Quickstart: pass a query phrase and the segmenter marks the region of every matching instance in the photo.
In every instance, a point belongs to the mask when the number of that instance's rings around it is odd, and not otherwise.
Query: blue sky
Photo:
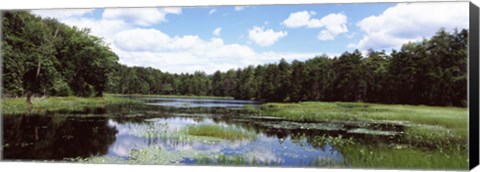
[[[305,60],[325,53],[332,57],[347,51],[358,49],[364,52],[368,49],[385,50],[397,49],[404,43],[430,37],[441,27],[451,31],[455,28],[468,28],[468,2],[443,2],[441,3],[383,3],[292,5],[192,7],[99,9],[37,10],[32,12],[43,17],[53,17],[69,25],[90,28],[93,34],[103,38],[109,46],[120,57],[120,62],[129,66],[147,66],[173,73],[193,72],[199,70],[211,73],[217,70],[224,71],[233,68],[276,62],[282,58],[293,60]]]

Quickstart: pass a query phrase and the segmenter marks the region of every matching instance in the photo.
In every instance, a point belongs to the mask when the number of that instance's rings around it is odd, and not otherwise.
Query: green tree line
[[[468,31],[464,29],[450,33],[441,28],[433,37],[419,42],[405,43],[400,50],[394,50],[389,54],[384,51],[369,50],[365,55],[359,51],[345,52],[336,58],[323,55],[304,61],[295,60],[290,63],[283,59],[276,63],[267,64],[229,70],[224,72],[218,71],[212,74],[201,72],[175,74],[148,67],[131,67],[118,63],[118,58],[100,38],[90,35],[89,29],[81,29],[65,25],[53,19],[43,19],[26,12],[16,11],[2,13],[3,33],[2,43],[3,71],[3,96],[27,96],[27,100],[33,95],[74,96],[101,96],[103,92],[127,94],[201,95],[216,96],[229,96],[238,99],[251,99],[272,102],[329,101],[356,101],[399,104],[418,104],[448,106],[465,106],[467,97],[467,45]]]
[[[400,50],[394,50],[389,54],[384,51],[377,51],[369,50],[364,56],[360,51],[346,52],[337,57],[331,57],[323,55],[304,61],[295,60],[290,63],[283,59],[277,63],[267,64],[236,69],[231,69],[225,72],[218,71],[209,75],[201,71],[192,73],[172,74],[151,68],[119,66],[115,70],[107,91],[114,93],[130,94],[134,93],[145,94],[228,96],[238,99],[252,99],[273,102],[324,101],[357,101],[396,104],[418,104],[448,106],[466,106],[467,92],[467,45],[468,31],[464,29],[450,33],[441,28],[432,38],[417,42],[405,43]]]
[[[108,79],[107,75],[110,74],[117,65],[118,58],[100,38],[90,35],[89,29],[81,29],[63,24],[54,19],[48,18],[43,19],[33,15],[25,11],[2,12],[2,30],[3,34],[2,41],[2,65],[3,97],[9,97],[26,96],[29,103],[30,97],[44,95],[67,96],[71,95],[80,96],[101,96],[105,90]]]

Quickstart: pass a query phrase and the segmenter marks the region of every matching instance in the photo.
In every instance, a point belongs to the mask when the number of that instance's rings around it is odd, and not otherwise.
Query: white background
[[[221,1],[215,0],[163,0],[159,1],[145,0],[55,0],[1,0],[0,5],[0,10],[5,9],[38,9],[61,8],[84,8],[107,7],[142,7],[165,6],[196,6],[219,5],[245,5],[268,4],[324,3],[349,3],[372,2],[428,2],[428,0],[260,0],[225,0]],[[196,166],[163,166],[141,165],[114,165],[104,164],[100,165],[86,164],[54,163],[37,163],[15,162],[0,162],[0,171],[4,172],[11,171],[27,171],[39,172],[44,171],[53,172],[57,171],[68,172],[118,171],[123,172],[172,171],[219,172],[242,172],[247,171],[252,172],[256,171],[269,172],[289,172],[298,171],[302,172],[325,171],[339,172],[348,171],[400,171],[398,170],[383,170],[361,169],[330,169],[308,168],[283,168],[251,167],[218,167]],[[480,7],[480,0],[472,0],[473,3]],[[473,171],[480,171],[479,166]],[[434,0],[437,1],[448,1],[446,0]]]

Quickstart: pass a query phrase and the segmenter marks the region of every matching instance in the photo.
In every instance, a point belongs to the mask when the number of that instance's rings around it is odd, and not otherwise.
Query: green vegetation
[[[259,115],[281,117],[296,121],[333,121],[337,120],[346,121],[363,121],[367,122],[382,121],[395,122],[411,124],[433,125],[453,130],[459,134],[466,137],[467,132],[468,112],[466,108],[448,107],[419,106],[405,105],[390,105],[366,103],[323,102],[302,102],[300,103],[267,103],[262,105],[260,109],[255,114]]]
[[[400,146],[377,145],[369,146],[357,144],[351,144],[353,145],[346,146],[339,149],[344,157],[345,164],[349,164],[353,167],[358,168],[395,168],[414,169],[459,170],[461,169],[466,170],[468,167],[468,152],[465,150],[447,150],[441,151],[437,150],[433,151],[426,151],[413,148],[403,148]]]
[[[108,95],[101,97],[77,97],[73,96],[65,97],[48,97],[32,98],[32,108],[29,110],[27,101],[25,102],[24,98],[2,98],[2,115],[8,115],[16,114],[43,113],[49,111],[68,110],[66,111],[81,110],[87,108],[104,107],[105,105],[122,104],[139,104],[143,101],[126,98],[116,97]]]
[[[198,156],[194,158],[194,160],[196,164],[205,165],[246,165],[250,164],[254,165],[257,163],[255,162],[248,162],[248,161],[245,157],[241,156],[237,156],[217,155],[211,155],[209,156]]]
[[[443,145],[443,147],[451,147],[458,146],[466,148],[468,133],[468,113],[466,108],[446,107],[415,106],[409,105],[387,105],[379,104],[357,103],[327,102],[304,102],[300,103],[269,103],[262,105],[260,112],[256,113],[258,115],[281,117],[296,121],[356,121],[368,123],[376,122],[397,123],[408,126],[404,132],[405,140],[415,145],[434,146]]]
[[[232,97],[236,99],[255,99],[270,102],[326,101],[370,102],[393,104],[420,104],[442,106],[466,106],[467,91],[466,82],[467,46],[468,30],[455,30],[452,34],[441,28],[433,37],[419,42],[405,43],[400,50],[388,54],[383,51],[369,50],[365,56],[358,50],[344,53],[337,57],[320,56],[304,61],[295,60],[290,63],[283,59],[276,63],[253,66],[208,74],[202,71],[191,73],[173,74],[149,67],[129,67],[118,63],[118,58],[100,38],[90,35],[89,29],[80,29],[68,26],[50,18],[41,18],[24,11],[10,11],[2,13],[4,36],[2,40],[3,64],[3,96],[8,97],[26,96],[29,103],[32,96],[94,96],[102,96],[103,92],[129,94],[186,95]]]
[[[430,149],[425,149],[406,144],[384,142],[373,144],[364,144],[357,142],[351,138],[324,136],[316,136],[312,138],[306,138],[303,136],[292,138],[296,141],[303,139],[308,139],[309,143],[318,147],[322,147],[328,144],[335,147],[342,154],[343,160],[342,162],[336,162],[328,163],[329,161],[312,162],[317,166],[339,166],[343,167],[348,166],[355,168],[389,168],[420,169],[453,170],[468,169],[468,151],[464,148],[459,148],[452,145],[441,145],[442,147]]]
[[[105,156],[93,156],[88,158],[84,158],[66,159],[69,161],[73,161],[87,163],[103,163],[126,164],[153,164],[159,165],[174,164],[179,164],[185,158],[192,158],[198,156],[205,156],[209,154],[207,151],[184,150],[174,151],[163,150],[159,147],[155,146],[149,146],[139,149],[135,149],[131,150],[128,160]]]
[[[169,130],[168,128],[168,124],[164,123],[148,123],[147,125],[148,127],[141,130],[137,130],[135,134],[139,137],[142,137],[151,140],[157,140],[159,139],[170,140],[183,143],[194,141],[213,144],[219,143],[225,141],[224,138],[211,137],[205,136],[198,136],[189,134],[187,130],[185,128],[180,130]]]
[[[335,146],[340,150],[345,157],[346,163],[356,167],[399,168],[422,168],[445,169],[466,169],[468,156],[467,150],[468,138],[467,125],[468,113],[466,108],[446,107],[413,106],[409,105],[390,105],[363,103],[323,102],[304,102],[300,103],[270,103],[264,104],[257,114],[269,116],[282,117],[296,121],[311,121],[336,122],[343,121],[347,122],[352,121],[362,122],[366,124],[380,122],[401,124],[407,126],[398,142],[388,142],[372,146],[360,144],[347,139],[336,139],[329,137],[318,137],[310,141],[314,144],[320,145],[326,142]]]
[[[247,139],[253,139],[257,136],[255,135],[257,134],[246,131],[240,130],[231,126],[224,127],[216,125],[199,125],[195,126],[190,126],[187,128],[187,132],[189,135],[200,136],[212,137],[226,139],[230,140]]]
[[[103,39],[90,35],[89,29],[81,29],[74,27],[68,26],[52,18],[41,18],[24,11],[6,11],[2,13],[3,35],[2,40],[2,50],[3,66],[2,64],[3,94],[4,97],[15,97],[26,96],[29,103],[31,104],[31,98],[35,96],[39,97],[44,95],[55,96],[80,96],[84,97],[93,96],[102,96],[107,86],[109,75],[117,64],[118,58],[102,40]]]
[[[78,110],[114,104],[137,104],[143,101],[118,97],[123,95],[186,98],[226,98],[262,100],[268,102],[302,102],[298,103],[266,103],[259,110],[249,105],[245,109],[261,116],[287,118],[288,122],[269,124],[275,128],[295,128],[307,126],[306,121],[331,122],[333,126],[320,127],[336,127],[334,122],[389,123],[405,126],[398,141],[372,146],[360,144],[346,138],[317,138],[309,141],[320,144],[329,143],[338,147],[345,159],[345,163],[357,167],[432,168],[465,169],[467,164],[468,113],[465,107],[467,98],[467,46],[468,30],[455,31],[451,34],[441,29],[431,38],[418,42],[404,44],[401,49],[388,54],[383,51],[369,50],[365,56],[358,49],[333,58],[323,55],[304,61],[287,62],[284,58],[277,63],[251,66],[241,69],[231,69],[225,72],[218,71],[211,75],[201,71],[193,73],[171,74],[157,69],[141,67],[131,67],[119,64],[117,56],[100,38],[90,35],[90,30],[67,26],[52,18],[41,18],[24,11],[2,11],[2,77],[3,81],[2,114],[19,114],[42,113],[59,110]],[[137,134],[148,139],[165,138],[187,141],[198,139],[214,142],[241,139],[254,139],[256,134],[230,126],[208,125],[190,126],[180,131],[168,132],[163,125],[153,125]],[[195,158],[200,152],[169,152],[153,146],[137,150],[133,150],[128,161],[105,157],[96,157],[79,160],[86,162],[117,162],[159,164],[178,163],[185,157]],[[245,158],[220,156],[215,162],[229,164],[242,164],[247,162]],[[371,130],[360,128],[352,131],[362,134],[387,135],[392,133],[385,131]],[[332,165],[331,160],[318,159],[317,165]],[[457,106],[451,107],[413,106],[414,105]],[[385,104],[413,104],[409,105],[389,105]],[[346,103],[342,102],[369,102],[365,103]],[[114,95],[104,95],[106,91]]]

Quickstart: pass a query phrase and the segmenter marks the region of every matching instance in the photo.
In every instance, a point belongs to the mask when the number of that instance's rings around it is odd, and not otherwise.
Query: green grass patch
[[[383,120],[412,122],[417,124],[440,125],[449,128],[462,129],[466,128],[468,116],[467,108],[445,107],[422,106],[402,105],[387,105],[381,104],[359,103],[329,102],[303,102],[301,103],[267,103],[262,106],[260,115],[284,117],[292,120],[301,121],[320,121],[343,120],[358,120],[362,121]]]
[[[303,102],[301,103],[270,103],[264,104],[256,114],[264,116],[268,116],[281,117],[296,121],[353,121],[376,122],[380,121],[391,122],[401,122],[409,125],[409,128],[415,128],[407,132],[411,134],[418,134],[423,132],[423,134],[435,136],[437,131],[447,132],[441,136],[454,135],[455,137],[468,138],[468,113],[467,108],[447,107],[420,106],[404,105],[387,105],[381,104],[359,103],[329,102]],[[438,128],[430,130],[425,126],[433,126]],[[413,131],[424,130],[421,132],[415,132]]]
[[[407,148],[396,145],[395,146],[383,145],[366,146],[364,145],[352,144],[354,145],[345,146],[339,149],[342,153],[345,163],[355,168],[372,168],[419,169],[451,170],[464,170],[468,169],[468,154],[467,150],[461,150],[427,151],[411,148]]]
[[[202,125],[193,125],[186,128],[186,132],[190,135],[197,136],[209,137],[220,138],[230,140],[252,139],[256,139],[256,134],[248,131],[238,129],[234,127],[230,126],[224,127],[217,125],[208,125],[204,124]]]
[[[118,97],[111,95],[106,95],[102,97],[77,97],[73,96],[65,97],[36,97],[32,98],[32,109],[30,110],[28,109],[28,105],[25,97],[15,98],[2,98],[2,114],[6,115],[19,114],[34,114],[43,113],[48,111],[69,110],[81,110],[84,108],[89,108],[104,107],[105,105],[124,104],[137,104],[144,103],[140,100],[136,100],[127,98]]]
[[[135,136],[144,138],[153,142],[160,140],[164,140],[162,141],[167,142],[188,143],[193,142],[200,142],[208,144],[217,144],[222,142],[227,141],[226,139],[214,137],[203,136],[189,135],[187,128],[173,129],[169,129],[168,124],[166,123],[156,123],[152,121],[146,124],[145,126],[141,127],[139,125],[131,123],[124,124],[128,128],[136,128],[131,134],[135,135]]]
[[[323,147],[328,144],[335,147],[342,155],[343,159],[341,163],[334,163],[333,166],[360,168],[369,168],[420,169],[443,170],[466,170],[468,167],[468,152],[466,149],[453,147],[449,148],[427,149],[418,148],[413,145],[388,143],[368,144],[361,144],[350,138],[335,137],[327,136],[317,136],[309,139],[311,144],[318,147]],[[315,162],[314,165],[323,166],[326,162],[328,167],[328,161],[319,161],[320,163]],[[305,139],[306,138],[300,137],[297,140]]]

